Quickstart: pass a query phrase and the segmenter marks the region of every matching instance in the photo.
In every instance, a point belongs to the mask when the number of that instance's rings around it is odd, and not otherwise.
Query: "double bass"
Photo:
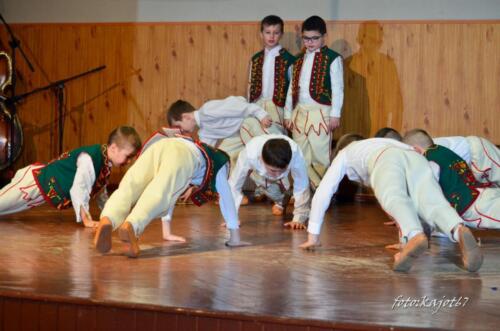
[[[0,51],[0,61],[5,62],[4,66],[6,70],[4,78],[0,83],[0,171],[3,171],[11,165],[21,154],[23,143],[23,135],[21,123],[16,112],[12,111],[12,105],[9,105],[8,98],[5,91],[12,83],[12,78],[13,70],[12,61],[9,55],[5,51]],[[6,61],[2,61],[4,57]]]

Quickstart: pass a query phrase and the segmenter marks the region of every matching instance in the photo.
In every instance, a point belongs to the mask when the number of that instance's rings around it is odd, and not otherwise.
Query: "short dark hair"
[[[333,157],[336,157],[339,152],[346,147],[351,143],[355,141],[363,140],[366,138],[361,135],[356,133],[350,133],[342,136],[341,136],[337,142],[336,146],[333,153]]]
[[[133,127],[127,126],[121,126],[116,128],[109,134],[108,141],[108,146],[114,143],[120,148],[124,148],[127,144],[133,147],[135,151],[138,151],[142,145],[140,137],[137,132]]]
[[[389,138],[394,139],[398,141],[402,141],[403,138],[402,137],[400,133],[396,130],[392,128],[388,127],[385,127],[380,129],[375,133],[374,137],[383,138]]]
[[[325,35],[327,31],[325,22],[321,17],[317,16],[312,16],[308,18],[302,23],[302,27],[301,32],[310,31],[317,31],[321,33],[319,34]]]
[[[263,32],[265,26],[280,25],[281,31],[283,34],[284,30],[284,23],[282,19],[278,16],[274,15],[269,15],[265,17],[264,17],[261,22],[261,27],[260,31]]]
[[[288,141],[284,139],[280,138],[274,138],[268,140],[264,145],[262,151],[262,158],[265,164],[274,167],[281,169],[286,169],[290,162],[292,157],[292,152],[291,147]]]
[[[167,122],[170,126],[172,126],[174,121],[181,121],[182,119],[182,114],[187,113],[193,112],[195,109],[189,102],[182,100],[178,99],[180,100],[175,101],[168,109],[166,114]]]

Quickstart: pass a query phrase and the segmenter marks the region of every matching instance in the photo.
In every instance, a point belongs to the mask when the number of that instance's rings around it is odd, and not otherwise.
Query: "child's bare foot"
[[[407,244],[403,248],[401,252],[395,254],[394,256],[395,262],[394,260],[393,270],[400,272],[406,272],[410,270],[415,259],[425,251],[428,247],[428,241],[426,236],[424,233],[420,233],[409,240]]]
[[[187,240],[183,237],[171,234],[165,236],[163,236],[163,239],[167,241],[171,241],[185,243],[186,241]]]
[[[113,229],[111,221],[106,217],[102,217],[98,225],[94,239],[94,245],[100,253],[104,253],[108,252],[111,248],[112,242],[112,231]]]
[[[92,228],[97,228],[99,224],[99,222],[93,220],[90,214],[82,207],[80,209],[80,215],[83,223],[85,227]]]
[[[138,239],[135,234],[134,230],[131,223],[126,220],[120,227],[118,231],[119,237],[126,245],[125,255],[129,256],[134,258],[138,256],[140,252],[140,248],[138,243]]]

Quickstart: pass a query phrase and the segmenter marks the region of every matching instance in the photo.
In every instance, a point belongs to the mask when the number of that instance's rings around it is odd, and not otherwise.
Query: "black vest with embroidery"
[[[83,147],[64,153],[56,159],[49,162],[45,167],[33,170],[33,175],[41,193],[47,202],[58,209],[64,209],[71,206],[71,201],[70,190],[73,184],[77,168],[77,161],[78,157],[82,152],[86,153],[91,157],[96,177],[92,190],[91,196],[95,195],[102,187],[106,186],[111,172],[111,168],[108,164],[107,149],[107,145],[93,145]]]
[[[275,57],[273,103],[277,106],[284,107],[289,84],[288,71],[290,67],[295,61],[295,57],[285,49],[283,48],[279,50],[279,55]],[[265,51],[263,50],[254,55],[251,60],[251,74],[250,89],[249,102],[254,102],[258,100],[262,93],[263,66]]]
[[[429,161],[432,161],[439,165],[440,169],[439,180],[440,185],[446,198],[457,211],[461,215],[472,205],[479,195],[477,188],[486,186],[477,182],[471,170],[463,159],[452,151],[445,147],[438,145],[432,145],[424,154]]]
[[[323,46],[319,51],[315,53],[313,65],[311,72],[309,91],[311,98],[320,104],[331,106],[332,102],[330,67],[333,61],[341,55],[325,46]],[[292,94],[293,108],[297,105],[299,98],[299,88],[300,76],[305,54],[305,49],[298,56],[293,68],[292,79]]]

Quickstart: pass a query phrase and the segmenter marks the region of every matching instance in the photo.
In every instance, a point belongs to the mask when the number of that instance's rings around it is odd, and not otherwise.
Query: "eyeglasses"
[[[302,36],[303,41],[306,42],[310,42],[317,41],[323,36],[321,35],[319,36],[314,36],[310,37]]]

